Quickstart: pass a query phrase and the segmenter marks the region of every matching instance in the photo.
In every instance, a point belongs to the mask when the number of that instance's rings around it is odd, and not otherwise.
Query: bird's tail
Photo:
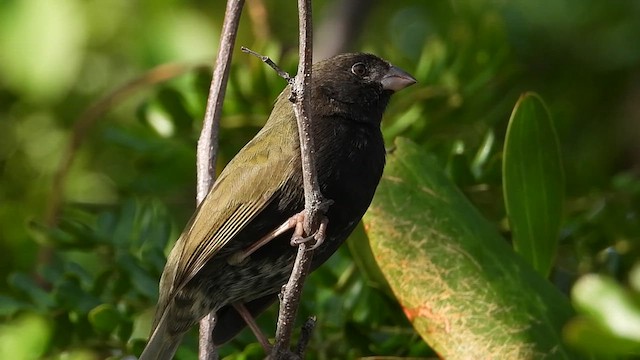
[[[169,334],[167,330],[168,325],[166,319],[167,317],[165,313],[153,332],[148,342],[139,359],[140,360],[172,360],[182,339],[182,334],[176,335]]]

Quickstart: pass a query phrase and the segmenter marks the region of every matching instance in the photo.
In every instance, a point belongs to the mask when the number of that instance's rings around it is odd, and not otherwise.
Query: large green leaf
[[[365,228],[368,233],[375,258],[409,319],[420,334],[444,359],[567,359],[576,357],[561,343],[561,328],[573,312],[567,299],[527,263],[514,252],[512,248],[479,213],[443,173],[434,160],[407,140],[397,139],[395,152],[389,156],[388,164],[371,207],[365,217]]]
[[[514,248],[543,275],[548,276],[556,255],[558,236],[562,219],[564,192],[564,179],[557,136],[550,116],[541,98],[532,92],[522,95],[514,109],[508,126],[504,149],[503,174],[503,188],[506,208],[513,237]]]

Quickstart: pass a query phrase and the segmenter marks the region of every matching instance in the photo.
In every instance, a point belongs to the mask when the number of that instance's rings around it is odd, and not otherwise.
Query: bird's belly
[[[215,256],[196,277],[190,281],[186,288],[187,292],[195,291],[202,300],[201,313],[205,314],[236,302],[246,303],[266,295],[278,293],[287,281],[292,270],[297,248],[290,245],[291,231],[274,239],[262,248],[251,255],[240,264],[231,266],[223,257]],[[337,220],[333,225],[330,217],[327,237],[322,245],[315,251],[312,263],[312,269],[316,268],[326,261],[339,247],[357,224],[356,220],[345,223]]]

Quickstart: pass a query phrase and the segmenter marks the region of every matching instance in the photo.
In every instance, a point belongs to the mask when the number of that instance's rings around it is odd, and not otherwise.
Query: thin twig
[[[283,70],[274,62],[267,56],[262,55],[246,47],[242,46],[241,51],[257,57],[263,62],[268,65],[273,69],[274,69],[279,76],[286,80],[289,85],[293,85],[294,78],[291,77],[290,74]]]
[[[314,316],[310,316],[307,320],[301,329],[300,339],[299,340],[296,353],[301,358],[303,359],[306,348],[308,344],[311,339],[316,323],[317,318]]]
[[[215,180],[216,175],[215,170],[217,156],[219,125],[229,72],[231,60],[244,0],[228,0],[225,14],[215,67],[209,92],[203,126],[197,148],[197,203],[200,204],[204,200]],[[200,321],[199,354],[199,360],[209,360],[218,358],[213,341],[213,329],[215,325],[215,317],[210,314]]]
[[[290,353],[289,349],[292,333],[304,283],[306,277],[309,272],[313,255],[313,251],[308,251],[308,243],[303,243],[298,246],[296,260],[291,275],[288,282],[283,289],[281,297],[276,333],[275,342],[270,359],[278,359],[285,358]]]
[[[204,200],[216,178],[215,167],[217,156],[219,123],[222,111],[222,106],[226,90],[233,49],[235,42],[239,22],[244,0],[228,0],[226,8],[218,52],[208,97],[201,135],[198,141],[197,154],[197,200],[198,204]]]

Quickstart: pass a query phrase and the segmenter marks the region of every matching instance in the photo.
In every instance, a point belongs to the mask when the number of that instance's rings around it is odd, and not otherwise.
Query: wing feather
[[[160,284],[160,296],[156,321],[160,318],[171,300],[179,290],[201,270],[212,257],[241,231],[267,206],[274,200],[277,190],[284,186],[291,171],[297,171],[300,166],[297,126],[291,106],[288,102],[288,94],[285,90],[279,97],[274,107],[274,111],[261,131],[235,156],[222,173],[176,243],[169,256]]]

